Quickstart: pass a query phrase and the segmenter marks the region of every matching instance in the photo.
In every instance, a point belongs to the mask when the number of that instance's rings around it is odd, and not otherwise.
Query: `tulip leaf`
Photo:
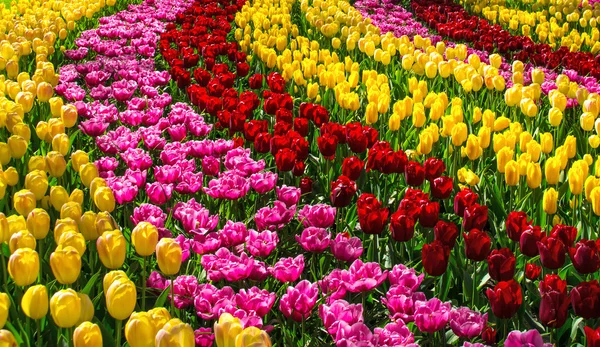
[[[20,330],[17,330],[8,320],[5,324],[9,331],[11,331],[11,332],[15,338],[16,341],[18,345],[22,345],[24,342],[23,338],[22,338],[18,332]]]
[[[170,286],[166,288],[165,288],[158,298],[155,304],[155,307],[162,307],[166,304],[165,303],[167,300],[170,290]]]
[[[91,277],[81,292],[84,294],[89,295],[89,294],[91,291],[91,290],[96,283],[98,279],[100,276],[100,272],[98,272]]]
[[[478,291],[480,291],[486,284],[490,279],[490,277],[489,273],[486,273],[479,284],[477,288]]]
[[[103,345],[105,347],[115,347],[114,338],[113,334],[106,327],[102,321],[101,321],[96,317],[94,317],[93,322],[99,326],[102,335]]]
[[[578,331],[584,332],[583,327],[584,322],[584,318],[580,317],[578,317],[578,318],[574,320],[572,325],[571,328],[570,339],[573,341],[577,335],[578,333]]]

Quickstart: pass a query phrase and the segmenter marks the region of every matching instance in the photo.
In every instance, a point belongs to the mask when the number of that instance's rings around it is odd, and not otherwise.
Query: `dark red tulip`
[[[309,144],[307,140],[303,137],[298,137],[293,139],[291,144],[291,148],[296,154],[296,159],[299,161],[304,161],[308,158],[309,152]]]
[[[512,279],[508,281],[501,281],[497,283],[494,289],[488,288],[486,294],[490,302],[492,311],[496,317],[503,319],[511,318],[517,311],[520,307],[522,303],[522,291],[519,283]]]
[[[300,180],[300,184],[301,194],[306,194],[312,192],[312,186],[313,182],[311,178],[305,176]]]
[[[454,211],[457,216],[462,217],[466,208],[474,204],[478,200],[478,195],[468,188],[464,188],[464,189],[457,193],[454,199]]]
[[[488,217],[488,210],[487,206],[483,206],[478,204],[479,203],[475,203],[465,208],[463,217],[463,221],[462,225],[464,230],[479,229],[483,229],[486,225]]]
[[[352,156],[344,159],[342,166],[342,174],[346,176],[351,180],[356,181],[359,177],[364,168],[364,162],[356,156]]]
[[[577,228],[570,226],[558,224],[553,227],[551,231],[550,236],[561,240],[566,247],[572,247],[574,243],[577,236]]]
[[[293,124],[282,121],[280,121],[275,123],[273,132],[275,136],[289,136],[289,134],[292,129],[292,125]]]
[[[308,135],[309,125],[308,119],[304,118],[295,118],[293,121],[294,126],[294,130],[298,132],[302,137],[306,137]]]
[[[502,248],[498,250],[494,250],[487,256],[488,268],[488,272],[491,278],[497,281],[507,281],[513,279],[515,270],[516,263],[516,259],[514,255],[510,249],[506,248]]]
[[[593,319],[600,318],[600,287],[595,279],[588,282],[582,282],[572,288],[570,293],[571,297],[571,304],[576,315],[585,319]]]
[[[429,228],[433,228],[436,224],[439,218],[439,214],[440,206],[438,202],[428,202],[421,204],[419,219],[420,224],[424,227]]]
[[[568,308],[570,304],[570,300],[567,291],[567,285],[566,281],[561,279],[557,274],[549,274],[540,282],[539,287],[541,298],[539,313],[540,322],[544,325],[553,328],[560,328],[566,321],[568,314]]]
[[[494,345],[496,344],[496,340],[497,330],[494,329],[490,327],[486,327],[482,332],[481,337],[485,344],[490,345]]]
[[[567,250],[564,244],[558,239],[550,237],[542,241],[537,243],[538,250],[540,255],[540,261],[545,268],[552,269],[558,269],[563,266],[566,258],[566,252]]]
[[[263,84],[263,75],[261,74],[253,74],[249,79],[249,85],[251,89],[258,89],[262,88]]]
[[[250,120],[244,124],[244,136],[246,140],[251,142],[255,141],[256,136],[260,133],[267,132],[268,130],[268,122],[265,120]]]
[[[431,193],[433,197],[441,200],[449,198],[452,193],[453,187],[453,181],[450,177],[446,176],[442,176],[434,179],[431,183]]]
[[[485,260],[490,252],[491,244],[491,239],[487,233],[478,229],[472,229],[467,233],[462,233],[465,241],[465,253],[467,258],[476,261],[480,261]]]
[[[424,163],[425,174],[425,178],[429,181],[431,181],[441,176],[445,172],[446,168],[445,164],[442,160],[434,158],[428,158]]]
[[[331,183],[331,193],[330,198],[331,202],[334,207],[345,207],[349,205],[353,196],[355,195],[357,188],[356,183],[345,176],[341,175],[337,180]]]
[[[520,238],[523,231],[530,224],[527,220],[527,213],[520,211],[511,211],[508,215],[506,222],[506,229],[508,236],[512,241],[516,242],[520,242]]]
[[[434,227],[434,231],[435,239],[440,241],[451,249],[454,248],[457,239],[459,235],[459,230],[456,224],[442,220],[438,220],[438,221]]]
[[[270,144],[272,136],[272,135],[266,132],[256,135],[254,142],[254,146],[257,152],[260,153],[268,153],[270,149]]]
[[[418,187],[422,185],[425,178],[425,171],[423,167],[418,163],[413,161],[409,161],[405,169],[405,177],[407,184],[414,187]]]
[[[349,146],[351,150],[355,153],[362,153],[366,151],[368,144],[368,140],[367,136],[363,133],[362,129],[353,129],[347,133],[346,139]]]
[[[597,242],[590,240],[583,239],[576,243],[574,247],[569,247],[569,255],[575,269],[582,274],[588,274],[596,272],[600,267],[600,253]]]
[[[336,151],[338,143],[337,137],[327,134],[317,137],[317,142],[319,150],[322,155],[327,158],[335,156]]]
[[[293,169],[296,159],[296,155],[294,151],[288,148],[283,148],[278,151],[275,157],[276,165],[279,171],[285,172]]]
[[[587,326],[586,327],[585,325],[584,330],[586,337],[587,343],[587,347],[600,347],[600,327],[594,329]]]
[[[270,90],[275,93],[284,93],[285,87],[285,81],[283,77],[277,72],[271,72],[267,77],[267,83],[269,87]]]
[[[236,64],[236,68],[237,76],[242,77],[244,77],[248,75],[250,68],[249,64],[245,62],[241,62]]]
[[[541,267],[535,264],[529,263],[527,263],[525,269],[525,275],[529,280],[533,281],[537,279],[541,275],[542,269]]]
[[[389,216],[389,212],[387,208],[383,208],[381,204],[373,194],[365,193],[360,196],[357,202],[357,212],[360,226],[363,232],[367,234],[381,234]]]
[[[424,244],[422,250],[422,261],[424,269],[426,273],[432,276],[440,276],[446,272],[448,264],[450,253],[450,249],[441,242],[438,239],[429,244]]]
[[[305,162],[296,160],[294,167],[292,170],[292,174],[297,177],[304,175],[306,165]]]
[[[406,242],[410,240],[414,236],[415,226],[415,221],[410,217],[398,211],[392,214],[390,221],[390,231],[393,239],[399,242]]]
[[[533,257],[539,254],[537,246],[537,242],[544,240],[546,237],[539,226],[531,226],[526,227],[521,234],[520,241],[520,252],[529,257]]]

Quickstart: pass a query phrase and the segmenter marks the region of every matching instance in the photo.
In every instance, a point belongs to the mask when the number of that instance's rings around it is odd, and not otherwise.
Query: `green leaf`
[[[571,328],[570,338],[572,341],[576,339],[574,338],[576,337],[579,330],[583,332],[583,330],[584,318],[580,317],[575,320],[574,320],[572,325]]]
[[[158,298],[155,304],[155,307],[164,307],[166,301],[170,292],[170,286],[166,288],[165,288]]]
[[[89,294],[91,291],[91,290],[100,276],[100,272],[98,272],[91,277],[81,292],[84,294],[89,295]]]
[[[105,347],[115,347],[114,338],[113,334],[106,327],[102,321],[101,321],[96,317],[94,317],[93,322],[99,326],[102,335],[103,345]]]

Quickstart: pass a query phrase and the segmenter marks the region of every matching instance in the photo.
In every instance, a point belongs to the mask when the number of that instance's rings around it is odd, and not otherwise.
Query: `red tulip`
[[[357,208],[359,223],[362,231],[368,234],[380,234],[383,230],[388,218],[389,212],[387,208],[382,208],[381,203],[377,200],[373,194],[366,193],[361,195],[357,202]]]
[[[493,250],[487,258],[488,266],[488,272],[491,278],[497,281],[507,281],[513,278],[515,270],[516,263],[516,259],[514,255],[510,249],[506,248],[502,248],[498,250]]]
[[[514,280],[512,279],[508,281],[501,281],[497,283],[494,289],[488,288],[486,294],[489,299],[493,314],[497,317],[503,319],[508,319],[514,315],[522,304],[522,291],[520,285]]]
[[[251,76],[248,81],[251,89],[261,89],[263,85],[263,75],[261,74],[255,74]]]
[[[545,240],[546,237],[539,226],[531,226],[526,227],[521,234],[520,241],[520,252],[529,257],[533,257],[539,254],[537,242]]]
[[[278,151],[275,157],[276,165],[279,171],[285,172],[293,169],[296,159],[296,155],[294,151],[288,148],[283,148]]]
[[[459,235],[459,230],[456,224],[451,222],[447,222],[442,220],[439,220],[434,227],[434,231],[435,239],[440,241],[451,249],[453,249],[456,243],[456,241]]]
[[[450,177],[446,176],[442,176],[436,178],[432,181],[430,186],[431,190],[431,193],[433,197],[441,200],[446,199],[451,195],[453,188],[453,181]]]
[[[312,192],[312,186],[313,182],[311,178],[305,176],[300,180],[300,184],[301,194],[307,194],[311,192]]]
[[[428,158],[424,163],[425,177],[429,182],[441,176],[445,171],[446,167],[443,161],[439,159],[435,158]]]
[[[268,122],[265,120],[250,120],[244,124],[244,136],[246,140],[254,142],[256,137],[259,133],[268,132]]]
[[[353,196],[356,193],[357,187],[355,182],[350,180],[347,176],[340,175],[337,180],[331,183],[331,193],[330,198],[331,202],[334,207],[345,207],[349,205]]]
[[[269,87],[270,90],[275,93],[284,93],[285,87],[285,81],[284,79],[279,73],[275,72],[271,72],[267,77],[267,83]]]
[[[541,274],[542,268],[536,264],[528,263],[526,266],[525,271],[525,275],[528,279],[533,281],[537,279]]]
[[[344,159],[342,166],[342,174],[346,176],[351,180],[355,181],[359,178],[362,171],[364,167],[364,162],[356,156],[352,156]]]
[[[586,337],[587,343],[587,347],[600,347],[600,327],[596,329],[591,328],[585,325],[584,330]]]
[[[294,130],[297,131],[302,137],[306,137],[308,134],[309,126],[308,119],[304,118],[296,118],[293,120]]]
[[[304,175],[305,169],[306,166],[304,161],[302,161],[296,160],[294,167],[292,170],[292,174],[297,177]]]
[[[327,134],[318,137],[317,140],[318,148],[322,155],[327,158],[331,158],[335,155],[338,143],[337,137]]]
[[[478,229],[472,229],[467,233],[462,233],[465,241],[465,253],[467,258],[476,261],[481,261],[487,258],[488,254],[490,253],[491,243],[491,239],[487,233]]]
[[[590,240],[583,239],[576,243],[574,247],[569,247],[569,255],[575,269],[582,274],[588,274],[596,272],[600,267],[600,251],[597,242]]]
[[[511,211],[508,215],[506,222],[506,229],[508,236],[511,240],[515,242],[519,242],[522,233],[525,228],[530,224],[527,220],[527,215],[525,212],[517,211]]]
[[[570,302],[567,290],[567,281],[560,279],[559,275],[551,274],[545,276],[544,280],[540,281],[539,288],[541,299],[539,314],[540,321],[543,325],[554,328],[560,328],[566,321],[568,314],[568,309]]]
[[[488,210],[487,206],[483,206],[478,204],[479,203],[475,203],[465,208],[463,218],[463,230],[482,229],[486,226],[488,217]]]
[[[490,327],[486,327],[483,331],[481,335],[482,340],[488,345],[494,345],[496,344],[496,340],[497,330],[494,329]]]
[[[425,178],[425,171],[423,167],[418,163],[413,161],[409,161],[405,169],[405,177],[407,184],[411,186],[418,187],[422,185]]]
[[[600,318],[600,287],[595,279],[588,282],[581,282],[571,290],[571,304],[576,315],[584,318],[585,319],[593,319]]]
[[[551,231],[550,236],[561,240],[566,247],[572,247],[576,238],[577,234],[577,228],[570,226],[558,224],[553,227]]]
[[[270,149],[270,146],[272,135],[267,132],[262,132],[264,133],[257,134],[254,140],[254,146],[257,152],[260,153],[268,153]]]
[[[432,276],[440,276],[446,272],[447,267],[450,254],[450,249],[438,240],[436,240],[429,244],[424,244],[422,250],[422,261],[424,269],[426,273]]]
[[[390,222],[390,231],[393,239],[399,242],[406,242],[410,240],[414,235],[414,231],[415,221],[410,217],[398,211],[392,214]]]
[[[457,216],[462,217],[466,208],[474,204],[478,200],[478,195],[468,188],[465,188],[456,194],[454,201],[454,211]]]
[[[438,202],[426,202],[421,204],[419,219],[420,224],[424,227],[431,228],[435,226],[439,218],[439,214],[440,206]]]
[[[242,77],[244,77],[248,75],[250,68],[249,64],[245,62],[241,62],[236,64],[236,68],[237,76]]]
[[[558,269],[563,266],[566,256],[566,248],[564,244],[558,239],[550,237],[540,242],[537,242],[537,245],[540,256],[540,260],[543,266],[549,269]]]

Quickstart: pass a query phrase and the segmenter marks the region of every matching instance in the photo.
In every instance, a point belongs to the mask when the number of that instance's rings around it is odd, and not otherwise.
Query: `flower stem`
[[[142,276],[142,311],[145,311],[146,295],[146,265],[147,257],[145,256],[143,257]]]
[[[115,345],[118,347],[122,346],[121,345],[121,339],[122,321],[120,320],[116,320],[115,327],[116,332],[115,333]]]

